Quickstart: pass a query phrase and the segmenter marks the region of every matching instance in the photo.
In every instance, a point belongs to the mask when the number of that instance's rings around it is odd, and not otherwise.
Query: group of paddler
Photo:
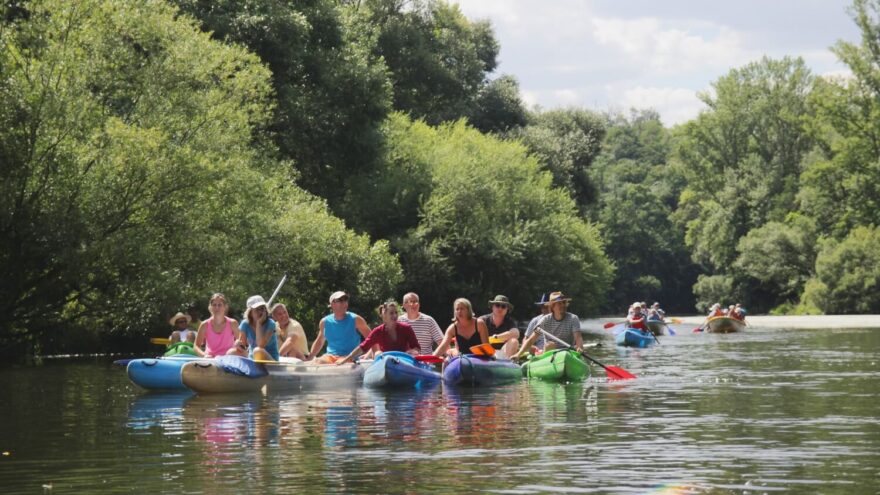
[[[447,359],[460,354],[476,353],[517,360],[531,354],[539,354],[560,345],[581,349],[582,343],[579,317],[567,311],[570,299],[560,291],[543,294],[537,305],[541,311],[530,322],[522,337],[510,313],[513,306],[505,295],[499,295],[489,301],[490,313],[477,317],[469,300],[460,297],[453,302],[453,321],[443,332],[434,318],[420,311],[419,295],[411,291],[403,296],[403,312],[396,302],[390,300],[377,308],[382,323],[371,329],[363,317],[349,310],[349,293],[337,291],[329,296],[329,314],[319,321],[317,336],[310,347],[301,323],[291,318],[285,305],[267,302],[259,295],[249,296],[241,323],[228,316],[229,302],[222,293],[214,293],[209,300],[210,318],[201,322],[195,332],[187,329],[192,317],[179,312],[168,322],[175,327],[169,339],[172,346],[189,342],[195,354],[205,357],[228,355],[246,356],[257,360],[276,361],[283,357],[320,364],[344,364],[364,355],[371,357],[381,352],[398,351],[413,355]],[[548,333],[552,339],[544,339],[544,333]]]

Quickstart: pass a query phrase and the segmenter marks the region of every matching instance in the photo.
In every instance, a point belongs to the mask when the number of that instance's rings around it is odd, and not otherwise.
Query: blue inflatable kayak
[[[374,360],[372,365],[366,371],[364,377],[364,385],[372,387],[388,387],[417,388],[438,382],[441,378],[440,372],[435,371],[433,366],[419,362],[411,355],[396,351],[389,351],[381,354]]]
[[[443,381],[449,385],[470,386],[489,386],[515,382],[522,380],[523,374],[520,366],[509,360],[500,360],[469,354],[452,358],[446,365],[443,372]]]
[[[615,341],[617,345],[622,346],[642,348],[648,347],[654,345],[656,341],[655,337],[650,331],[644,332],[638,329],[628,327],[615,333]]]
[[[133,383],[143,388],[151,390],[187,390],[181,379],[181,368],[185,363],[196,360],[205,360],[205,358],[184,354],[158,358],[144,358],[131,360],[126,367],[126,371],[129,378]]]

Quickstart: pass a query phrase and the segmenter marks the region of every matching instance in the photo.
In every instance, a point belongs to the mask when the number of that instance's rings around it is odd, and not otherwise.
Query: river
[[[779,493],[880,494],[880,329],[789,329],[753,327],[736,335],[692,334],[692,325],[678,325],[676,336],[661,337],[661,345],[641,350],[617,349],[610,337],[591,330],[584,339],[602,344],[590,353],[602,362],[626,368],[639,379],[609,382],[598,366],[586,382],[566,385],[526,382],[491,390],[458,390],[441,386],[420,392],[391,392],[361,388],[287,395],[205,396],[147,393],[134,386],[111,358],[48,360],[41,366],[0,369],[0,493],[469,493],[738,494]]]

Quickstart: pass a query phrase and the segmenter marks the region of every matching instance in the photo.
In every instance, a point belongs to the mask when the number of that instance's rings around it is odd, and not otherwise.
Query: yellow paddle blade
[[[171,342],[169,338],[151,338],[150,341],[152,344],[163,345],[169,345]]]
[[[682,320],[678,318],[671,318],[668,320],[672,323],[677,324],[681,324],[682,322]]]
[[[499,338],[493,336],[489,338],[489,343],[492,344],[503,344],[505,341]]]

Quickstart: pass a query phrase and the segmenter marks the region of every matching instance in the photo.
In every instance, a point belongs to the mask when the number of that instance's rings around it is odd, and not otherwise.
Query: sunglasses
[[[494,302],[493,307],[500,308],[505,308],[509,307],[505,304],[501,303],[495,303]]]

